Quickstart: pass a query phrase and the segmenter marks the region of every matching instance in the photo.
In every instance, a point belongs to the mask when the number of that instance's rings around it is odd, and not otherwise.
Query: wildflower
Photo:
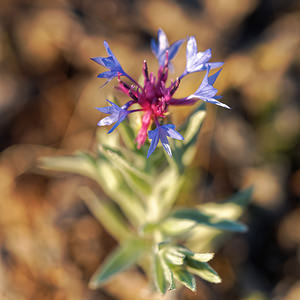
[[[209,63],[209,59],[210,60],[212,55],[211,53],[211,49],[208,49],[203,52],[197,52],[197,45],[195,37],[191,36],[188,40],[187,42],[186,53],[186,68],[184,72],[181,76],[181,78],[190,73],[206,70],[209,66],[211,69],[220,67],[224,64],[221,62]]]
[[[179,40],[175,42],[170,46],[169,45],[167,37],[165,33],[162,29],[158,29],[158,44],[153,38],[151,41],[151,45],[152,51],[158,60],[160,66],[164,66],[165,60],[166,51],[168,51],[169,59],[170,62],[174,57],[179,49],[179,48],[184,41],[185,40]]]
[[[126,106],[122,107],[120,107],[114,103],[108,100],[107,100],[111,105],[111,106],[99,108],[96,109],[99,110],[99,111],[110,115],[100,120],[97,125],[100,126],[110,125],[116,122],[116,124],[110,129],[108,133],[110,133],[126,118],[129,113],[130,112],[123,108],[126,108]]]
[[[211,53],[210,49],[203,52],[197,52],[197,47],[195,37],[189,37],[187,44],[187,60],[186,69],[180,77],[167,83],[171,60],[176,54],[183,40],[179,40],[170,46],[164,32],[161,28],[158,32],[158,44],[153,39],[151,44],[153,52],[158,59],[159,63],[159,67],[157,75],[148,71],[147,61],[144,61],[142,72],[143,76],[143,84],[138,83],[126,73],[125,73],[106,42],[104,43],[109,57],[105,58],[100,57],[92,59],[111,70],[110,71],[99,74],[98,77],[111,79],[118,76],[118,84],[117,89],[131,99],[124,105],[120,107],[109,101],[111,106],[97,109],[111,115],[99,121],[98,126],[108,125],[116,123],[109,132],[111,132],[130,114],[138,111],[142,113],[141,122],[141,127],[136,137],[137,147],[140,148],[145,142],[148,136],[151,142],[147,157],[151,155],[156,148],[160,140],[167,154],[171,156],[172,154],[168,141],[168,137],[180,140],[184,139],[175,129],[175,125],[171,124],[163,124],[168,112],[169,105],[192,105],[200,99],[204,101],[228,108],[228,106],[218,101],[221,97],[216,95],[217,91],[213,85],[221,70],[209,76],[210,69],[221,66],[224,63],[208,63],[211,57]],[[206,70],[205,76],[199,88],[191,95],[187,97],[178,99],[174,97],[182,78],[189,73],[196,72]],[[131,82],[130,84],[122,80],[121,76],[127,77]],[[131,105],[139,105],[138,109],[130,110]],[[150,131],[152,125],[157,128]]]
[[[167,137],[170,137],[179,140],[183,140],[184,138],[175,130],[175,126],[172,124],[164,124],[166,125],[159,126],[154,130],[148,131],[148,138],[152,140],[148,151],[147,158],[151,155],[157,146],[159,141],[160,140],[165,150],[170,157],[172,156],[170,145],[169,145]]]
[[[213,85],[216,79],[220,73],[221,69],[214,74],[208,77],[209,72],[210,70],[210,66],[208,66],[207,71],[203,80],[201,84],[194,94],[191,95],[186,98],[189,99],[198,98],[204,101],[211,103],[230,109],[230,107],[225,104],[218,101],[219,100],[216,100],[221,98],[221,96],[217,96],[217,89],[214,88]]]

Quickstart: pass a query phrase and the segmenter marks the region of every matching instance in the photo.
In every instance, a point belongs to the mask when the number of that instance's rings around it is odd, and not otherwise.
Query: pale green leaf
[[[178,219],[174,218],[170,217],[172,218],[168,218],[163,222],[162,222],[159,228],[165,234],[169,236],[177,236],[186,234],[188,232],[198,224],[194,220],[184,219]]]
[[[134,167],[134,165],[129,163],[127,159],[126,159],[119,153],[112,148],[102,147],[100,150],[114,166],[116,168],[121,172],[124,178],[127,182],[132,188],[133,190],[142,192],[142,195],[151,193],[152,185],[151,178],[145,173],[140,170]]]
[[[38,167],[43,170],[61,172],[76,174],[86,176],[95,179],[96,176],[95,161],[92,157],[87,154],[82,154],[66,156],[62,156],[44,157],[39,159],[38,163]]]
[[[220,230],[223,230],[239,232],[243,232],[247,231],[247,227],[241,223],[228,220],[223,220],[216,217],[205,214],[196,209],[190,208],[182,208],[184,209],[179,209],[172,213],[171,217],[176,219],[185,220],[195,221],[197,224],[201,224],[206,226],[213,227]]]
[[[89,187],[82,187],[79,191],[79,196],[83,199],[93,215],[97,218],[108,232],[119,241],[127,240],[132,234],[129,228],[129,224],[127,222],[121,214],[116,208],[113,204],[106,200],[100,200]]]
[[[207,281],[214,283],[220,283],[221,281],[221,279],[217,273],[214,269],[210,267],[208,263],[204,262],[197,261],[189,257],[187,258],[187,262],[188,268],[187,266],[188,271],[198,276]]]
[[[214,256],[214,253],[195,253],[192,251],[182,246],[178,247],[177,246],[178,251],[179,251],[185,255],[185,256],[190,257],[194,260],[201,262],[207,262],[211,260]]]
[[[185,256],[182,252],[178,251],[175,247],[169,247],[162,253],[164,253],[164,257],[167,262],[172,265],[177,265],[177,266],[185,264],[184,263]]]
[[[195,278],[191,273],[184,269],[180,268],[175,268],[173,269],[172,269],[175,279],[191,290],[194,291],[196,290],[196,283]]]
[[[197,253],[193,254],[193,256],[190,256],[195,260],[201,262],[207,262],[213,259],[214,255],[214,253]]]
[[[125,243],[120,246],[108,257],[91,278],[89,285],[92,289],[98,288],[99,287],[106,282],[113,276],[118,273],[128,268],[137,262],[137,261],[146,249],[145,242],[137,239],[132,239],[134,240],[129,240]]]
[[[158,251],[158,252],[154,254],[154,281],[157,288],[161,293],[165,294],[167,290],[172,288],[174,285],[173,275],[170,269],[166,263],[164,261],[161,255],[160,251]]]
[[[248,188],[237,193],[230,197],[225,201],[221,203],[208,203],[202,204],[196,207],[204,213],[219,219],[236,220],[241,216],[243,212],[245,207],[250,201],[253,189],[252,188]],[[199,252],[203,251],[207,251],[211,249],[211,247],[215,247],[221,244],[225,238],[224,233],[212,227],[204,227],[199,228],[199,226],[192,229],[192,231],[187,241],[186,239],[186,244],[189,248]]]

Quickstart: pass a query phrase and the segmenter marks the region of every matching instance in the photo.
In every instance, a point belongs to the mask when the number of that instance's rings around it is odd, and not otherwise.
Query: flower
[[[105,41],[104,40],[104,45],[109,56],[107,57],[98,57],[90,58],[94,61],[110,70],[99,74],[97,77],[100,78],[106,78],[108,79],[104,85],[108,83],[110,81],[115,77],[116,77],[120,74],[121,75],[126,75],[126,74],[123,70],[120,64],[113,53],[112,52],[107,42]]]
[[[209,72],[210,70],[210,66],[208,66],[207,71],[203,80],[196,92],[186,98],[187,100],[190,99],[198,98],[206,102],[212,103],[226,108],[229,109],[231,108],[225,104],[218,101],[219,100],[216,100],[221,98],[221,96],[216,96],[216,95],[218,91],[217,89],[213,87],[213,85],[216,79],[220,73],[221,69],[214,74],[208,77]]]
[[[181,78],[186,75],[190,73],[205,70],[209,67],[210,67],[211,69],[220,67],[224,64],[222,62],[208,63],[211,58],[211,49],[208,49],[203,52],[197,52],[197,45],[196,40],[194,36],[189,37],[189,38],[187,42],[186,51],[186,68],[184,72],[181,76]]]
[[[204,101],[216,104],[228,108],[230,107],[218,101],[222,97],[217,95],[217,90],[213,85],[221,70],[210,76],[208,76],[211,69],[221,66],[224,63],[209,63],[211,56],[211,49],[197,53],[197,45],[194,37],[190,37],[187,42],[187,62],[185,71],[180,77],[173,80],[168,81],[169,70],[171,65],[170,61],[176,54],[180,46],[184,40],[179,40],[170,46],[163,30],[159,28],[158,35],[158,43],[153,39],[151,43],[152,50],[159,62],[159,68],[157,74],[148,71],[147,63],[145,60],[142,69],[143,79],[143,83],[139,83],[122,70],[123,69],[105,41],[104,44],[109,55],[107,58],[99,57],[93,58],[93,60],[111,70],[100,74],[97,77],[105,78],[109,81],[115,77],[118,77],[118,84],[117,89],[126,95],[129,99],[126,104],[121,107],[107,100],[112,105],[104,108],[98,108],[99,111],[110,115],[101,120],[98,124],[100,126],[115,124],[109,132],[110,133],[130,114],[138,111],[142,113],[141,120],[141,126],[136,138],[137,148],[139,148],[145,144],[148,135],[151,142],[147,157],[151,155],[157,146],[160,139],[166,152],[171,156],[172,154],[168,141],[168,137],[180,140],[184,139],[175,129],[175,125],[171,124],[163,124],[168,112],[169,106],[174,105],[191,105],[195,103],[200,99]],[[178,99],[174,97],[182,78],[189,73],[201,71],[206,70],[205,76],[199,88],[191,95],[187,97]],[[126,82],[120,78],[123,74],[131,83]],[[132,110],[128,109],[133,105],[138,105],[139,108]],[[150,130],[153,124],[157,127],[153,130]]]
[[[165,56],[168,50],[169,60],[170,62],[174,57],[179,49],[179,48],[184,41],[185,40],[179,40],[175,42],[170,46],[169,45],[167,37],[165,33],[162,29],[158,29],[158,44],[153,38],[151,41],[151,45],[152,51],[158,60],[160,66],[163,66],[165,62]]]
[[[149,131],[148,132],[148,138],[152,140],[148,151],[147,158],[151,155],[157,146],[159,141],[160,140],[165,150],[170,157],[172,156],[170,145],[169,145],[167,137],[170,137],[179,140],[183,140],[184,138],[175,130],[175,126],[172,124],[164,124],[166,125],[159,126],[158,125],[156,129]]]
[[[100,126],[110,125],[116,122],[116,124],[110,129],[108,133],[110,133],[126,118],[129,113],[124,107],[120,107],[114,103],[108,100],[107,101],[112,105],[107,107],[95,108],[98,110],[103,113],[107,114],[111,114],[110,115],[100,120],[97,125]]]

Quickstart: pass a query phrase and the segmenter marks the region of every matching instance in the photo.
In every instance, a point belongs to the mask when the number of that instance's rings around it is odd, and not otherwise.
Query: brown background
[[[0,294],[0,299],[11,300],[35,299],[39,300],[116,299],[142,299],[141,290],[146,285],[137,275],[122,276],[100,291],[90,291],[87,287],[88,280],[98,265],[114,246],[115,242],[92,216],[75,193],[75,187],[87,181],[73,176],[48,177],[34,172],[37,157],[58,152],[70,153],[77,149],[91,149],[95,139],[96,124],[101,115],[93,107],[103,105],[106,97],[113,91],[113,83],[99,90],[102,81],[95,76],[104,69],[90,61],[89,57],[104,55],[103,39],[107,40],[125,70],[137,79],[141,71],[143,59],[147,59],[150,68],[155,69],[157,65],[150,50],[150,38],[155,37],[158,28],[163,27],[171,42],[195,34],[199,49],[213,48],[213,61],[224,61],[225,65],[216,86],[224,97],[223,101],[232,107],[231,111],[209,105],[207,119],[197,157],[190,172],[191,182],[180,194],[180,202],[217,201],[244,187],[254,184],[255,190],[253,200],[243,220],[250,226],[249,233],[233,235],[218,252],[213,265],[223,279],[223,284],[213,285],[198,281],[198,292],[194,294],[185,290],[181,291],[178,299],[237,299],[250,300],[275,299],[300,300],[300,268],[299,264],[300,236],[300,151],[299,53],[300,7],[298,1],[220,0],[158,1],[110,0],[54,0],[50,1],[0,0],[0,7]],[[202,75],[197,74],[183,81],[178,95],[186,96],[199,85]],[[175,59],[175,70],[183,70],[185,62],[185,51],[183,46]],[[186,114],[186,110],[176,109],[172,113],[178,125]]]

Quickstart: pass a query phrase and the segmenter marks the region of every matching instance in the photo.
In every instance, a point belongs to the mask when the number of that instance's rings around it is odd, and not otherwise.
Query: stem
[[[185,70],[179,78],[180,81],[184,76],[185,76],[189,74],[186,70]]]
[[[130,80],[137,86],[138,86],[141,90],[142,88],[139,83],[134,80],[130,75],[126,74],[124,75]]]
[[[154,118],[156,126],[159,127],[160,125],[158,120],[155,116],[155,120]]]
[[[134,110],[130,110],[127,112],[131,113],[140,111],[144,111],[144,109],[136,109]]]

